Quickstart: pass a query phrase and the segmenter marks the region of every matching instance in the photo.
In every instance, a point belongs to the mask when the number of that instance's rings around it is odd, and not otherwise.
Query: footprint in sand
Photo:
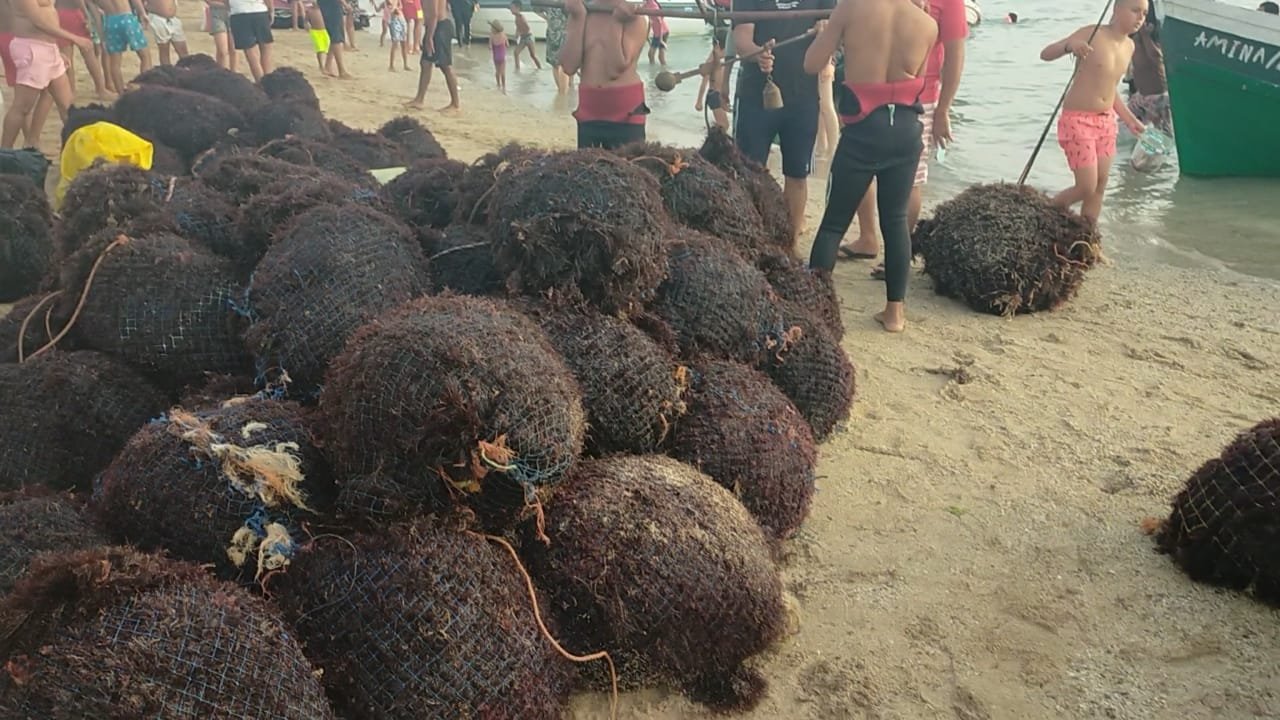
[[[814,708],[807,716],[817,718],[843,718],[870,720],[882,718],[880,692],[860,661],[846,658],[821,659],[808,665],[799,670],[797,700]]]

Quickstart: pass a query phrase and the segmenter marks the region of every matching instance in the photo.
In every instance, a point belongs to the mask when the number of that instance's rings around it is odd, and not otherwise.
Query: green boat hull
[[[1280,35],[1275,44],[1240,36],[1167,15],[1161,33],[1180,173],[1185,175],[1208,177],[1280,177],[1280,83]]]

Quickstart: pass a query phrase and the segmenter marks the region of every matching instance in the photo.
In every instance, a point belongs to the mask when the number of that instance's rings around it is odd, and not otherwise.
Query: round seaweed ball
[[[669,682],[716,709],[749,710],[765,696],[766,680],[743,664],[780,638],[785,624],[781,577],[770,556],[769,541],[757,523],[732,494],[695,469],[665,456],[617,456],[582,461],[546,508],[545,533],[550,543],[539,542],[534,521],[525,526],[524,556],[537,585],[547,593],[564,629],[561,642],[573,653],[607,650],[617,665],[620,683],[629,687]]]
[[[790,254],[794,254],[795,239],[789,207],[784,196],[782,188],[767,168],[742,155],[733,139],[722,129],[717,127],[711,129],[698,154],[709,161],[746,189],[762,219],[761,246],[769,246]]]
[[[401,145],[380,134],[367,132],[351,128],[336,120],[329,120],[330,130],[333,136],[330,142],[334,148],[352,158],[366,168],[375,169],[406,166],[410,161],[408,154]]]
[[[1100,236],[1094,222],[1053,203],[1049,196],[1033,188],[1006,183],[973,186],[936,207],[933,217],[921,224],[917,252],[925,258],[925,271],[933,280],[936,293],[963,301],[976,311],[1003,316],[1058,309],[1076,295],[1087,271],[1101,258]]]
[[[509,291],[534,295],[553,288],[578,289],[586,299],[609,313],[633,309],[650,298],[666,272],[661,250],[667,221],[656,181],[646,172],[614,154],[600,149],[553,153],[499,175],[490,208],[490,222],[496,265],[506,277]]]
[[[581,388],[588,421],[587,448],[592,454],[602,455],[614,452],[648,453],[656,451],[662,446],[685,407],[682,398],[686,385],[686,369],[640,329],[627,322],[605,314],[581,302],[528,302],[524,307],[540,326],[571,369]]]
[[[378,133],[398,144],[406,154],[409,161],[414,163],[425,160],[447,160],[447,154],[443,147],[437,142],[433,134],[417,119],[407,116],[400,116],[389,121],[379,128]]]
[[[758,256],[755,264],[764,274],[777,295],[784,301],[788,301],[808,310],[836,340],[843,338],[844,328],[840,310],[840,302],[830,273],[809,268],[806,262],[795,257],[778,251],[767,251]]]
[[[197,408],[218,407],[229,401],[237,402],[245,398],[257,395],[258,389],[254,377],[247,375],[239,375],[206,373],[204,377],[187,385],[179,393],[178,407]]]
[[[269,103],[250,115],[249,123],[257,140],[262,142],[294,136],[323,141],[331,140],[332,134],[324,117],[318,109],[307,104],[295,101],[277,101]]]
[[[314,442],[307,416],[296,403],[246,397],[233,403],[192,410],[176,408],[136,432],[99,478],[92,510],[113,539],[147,550],[164,550],[176,558],[213,565],[222,577],[245,581],[287,565],[301,539],[301,522],[317,519],[332,499],[332,478]]]
[[[89,489],[95,475],[105,467],[137,428],[163,411],[168,398],[141,374],[113,357],[90,351],[52,351],[18,364],[0,364],[0,444],[0,490],[10,490],[30,485],[43,485],[57,489]]]
[[[139,73],[129,84],[141,86],[146,85],[157,85],[171,87],[177,87],[177,78],[184,70],[171,65],[159,64]]]
[[[415,227],[443,228],[449,225],[454,214],[457,200],[456,189],[466,169],[465,165],[457,161],[444,159],[420,161],[385,185],[382,190],[382,195],[401,219]]]
[[[267,602],[209,576],[202,568],[117,546],[42,556],[0,605],[0,657],[6,661],[0,674],[0,716],[68,720],[87,718],[274,718],[280,720],[330,720],[334,716],[321,686],[294,635]]]
[[[216,254],[234,261],[240,260],[243,253],[238,232],[239,210],[226,195],[198,180],[182,179],[174,184],[172,192],[166,195],[164,205],[166,212],[173,218],[175,226],[183,237],[197,241]]]
[[[814,489],[817,454],[811,429],[794,405],[761,373],[738,363],[712,360],[695,364],[692,369],[687,414],[677,423],[672,443],[672,456],[697,468],[734,493],[770,536],[782,539],[792,536],[807,518]]]
[[[220,99],[201,93],[156,85],[144,85],[136,89],[126,92],[115,102],[114,109],[117,124],[139,134],[152,138],[176,150],[189,162],[202,152],[211,148],[234,129],[244,129],[248,127],[244,114],[234,106]]]
[[[573,671],[539,631],[531,599],[514,558],[478,535],[453,528],[438,520],[426,519],[407,525],[394,525],[377,533],[358,533],[346,539],[320,538],[300,553],[291,569],[272,583],[273,595],[297,629],[318,667],[338,710],[352,720],[407,720],[474,717],[495,720],[558,720],[565,716]]]
[[[106,544],[106,539],[84,518],[79,504],[69,494],[59,494],[39,486],[31,486],[19,491],[0,493],[0,599],[8,594],[16,581],[26,570],[33,558],[42,553],[51,552],[67,552],[95,547]]]
[[[244,318],[236,311],[243,303],[243,292],[230,261],[217,256],[193,242],[168,233],[125,238],[123,244],[115,245],[109,232],[77,253],[64,264],[63,287],[67,290],[59,300],[67,308],[84,295],[84,305],[73,329],[84,346],[114,354],[147,371],[168,390],[201,376],[204,372],[231,373],[244,370],[250,362],[240,340]],[[90,283],[89,276],[99,257],[103,258]]]
[[[428,265],[432,287],[467,295],[482,296],[494,296],[503,294],[505,286],[503,277],[496,268],[487,229],[478,225],[457,224],[446,227],[437,241],[426,245],[429,254]]]
[[[201,70],[211,70],[216,68],[220,68],[215,58],[205,53],[193,53],[181,58],[175,62],[174,67],[178,69],[184,69],[196,71]]]
[[[795,405],[812,429],[814,437],[819,441],[826,440],[840,423],[848,419],[856,391],[854,366],[840,344],[810,310],[796,303],[787,300],[783,303],[784,323],[790,330],[788,340],[783,349],[768,358],[764,369],[777,386]]]
[[[54,254],[52,234],[52,213],[45,192],[27,178],[15,175],[0,175],[0,302],[11,302],[35,291],[49,272]]]
[[[1157,548],[1168,555],[1194,581],[1237,590],[1251,589],[1257,598],[1272,605],[1280,606],[1280,555],[1277,551],[1280,534],[1280,416],[1263,421],[1239,435],[1216,457],[1200,467],[1173,500],[1171,514],[1156,534]]]
[[[374,317],[425,293],[429,289],[421,249],[410,230],[390,217],[373,209],[351,204],[319,206],[302,214],[269,248],[255,270],[248,295],[254,321],[245,334],[245,343],[261,367],[281,368],[291,378],[290,395],[301,398],[311,397],[318,389],[330,360],[342,351],[349,335]]]
[[[155,141],[150,141],[152,145],[152,159],[151,172],[165,176],[191,176],[191,160],[184,157],[171,147]]]
[[[229,152],[214,157],[198,169],[197,176],[211,187],[225,194],[237,204],[241,205],[274,183],[289,181],[301,181],[315,176],[318,171],[314,168],[302,166],[276,158],[250,153]]]
[[[667,322],[675,334],[683,357],[694,357],[702,354],[739,361],[755,366],[784,346],[786,334],[780,301],[762,273],[718,239],[694,237],[672,243],[667,247],[668,273],[650,310]]]
[[[59,221],[55,229],[56,246],[60,257],[69,257],[80,249],[90,237],[107,228],[122,228],[135,219],[160,213],[169,182],[160,176],[132,165],[103,163],[82,171],[70,183],[64,198]]]
[[[546,154],[545,151],[515,143],[509,143],[496,152],[484,155],[467,168],[457,183],[454,222],[460,224],[464,223],[487,224],[495,184],[498,176],[513,169],[521,167]]]
[[[300,137],[293,136],[271,141],[258,150],[259,154],[277,158],[302,166],[320,168],[361,186],[373,188],[378,184],[366,167],[343,152],[325,143]]]
[[[281,232],[285,230],[301,215],[315,208],[340,205],[359,204],[378,210],[386,209],[378,197],[361,188],[356,187],[341,178],[326,172],[317,172],[306,178],[287,179],[267,185],[262,191],[250,198],[243,208],[237,231],[244,259],[256,264]]]
[[[61,308],[49,295],[34,295],[19,300],[11,306],[7,314],[0,318],[0,363],[16,363],[52,340],[65,325],[69,317],[56,311]],[[75,349],[73,339],[68,336],[59,341],[58,348],[65,351]],[[22,328],[25,321],[26,331],[22,335]],[[18,340],[21,333],[22,338],[21,349]],[[18,356],[20,348],[23,357]]]
[[[176,75],[176,85],[183,89],[217,98],[236,108],[247,118],[271,101],[260,87],[241,74],[219,67],[215,64],[212,68],[195,69]]]
[[[534,322],[503,302],[463,296],[423,297],[382,316],[357,331],[330,365],[320,403],[326,422],[325,444],[339,470],[348,476],[380,472],[430,509],[449,507],[455,494],[486,514],[524,506],[527,492],[556,484],[581,453],[586,425],[580,390],[567,366]]]
[[[114,123],[114,114],[111,108],[98,103],[92,103],[85,105],[72,105],[67,112],[67,116],[60,133],[60,143],[63,147],[71,135],[78,129],[99,122],[109,122]]]
[[[267,96],[277,104],[292,102],[303,104],[313,108],[318,111],[320,107],[320,103],[313,87],[303,74],[295,68],[286,66],[277,68],[263,76],[259,84]]]

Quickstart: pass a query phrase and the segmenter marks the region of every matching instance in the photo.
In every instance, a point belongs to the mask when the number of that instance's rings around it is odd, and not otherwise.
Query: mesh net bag
[[[371,169],[398,167],[409,164],[409,157],[401,145],[380,134],[366,132],[349,127],[337,120],[331,119],[328,122],[332,136],[330,144],[333,148],[347,155],[366,168]]]
[[[173,219],[179,234],[183,237],[197,241],[215,253],[233,261],[238,267],[242,267],[245,259],[238,234],[239,209],[225,195],[200,181],[184,179],[174,183],[172,192],[166,194],[163,208]]]
[[[840,310],[840,302],[830,273],[810,269],[805,261],[777,251],[769,251],[758,256],[755,264],[764,274],[777,295],[784,301],[789,301],[806,310],[837,340],[844,337],[844,328]]]
[[[264,107],[270,100],[260,87],[243,75],[220,67],[215,64],[212,68],[194,69],[174,74],[177,87],[217,98],[234,107],[247,117]]]
[[[261,143],[293,136],[322,141],[331,140],[332,133],[323,115],[318,108],[296,101],[278,101],[267,104],[252,114],[248,119],[254,138]]]
[[[154,138],[178,151],[187,160],[212,147],[234,129],[242,129],[248,126],[244,115],[235,107],[217,98],[205,94],[157,85],[147,84],[123,94],[114,104],[115,123],[133,132]]]
[[[55,232],[57,249],[60,257],[68,257],[81,248],[90,237],[107,228],[121,228],[138,218],[161,213],[163,200],[168,190],[168,181],[161,176],[128,164],[100,164],[79,173],[69,184]]]
[[[1171,516],[1161,525],[1156,537],[1158,550],[1168,554],[1195,581],[1238,590],[1252,589],[1257,598],[1280,607],[1280,489],[1280,418],[1271,418],[1242,433],[1215,458],[1207,462],[1196,472],[1173,500]]]
[[[529,592],[513,558],[481,537],[430,519],[410,525],[393,526],[377,534],[357,534],[348,540],[321,538],[301,553],[292,568],[271,585],[279,604],[298,629],[340,712],[352,720],[418,720],[422,718],[463,718],[557,720],[565,716],[572,679],[571,670],[539,631]]]
[[[490,224],[496,265],[506,275],[509,290],[532,295],[552,288],[579,289],[585,299],[608,312],[625,311],[648,299],[664,276],[662,249],[666,219],[656,181],[647,172],[603,149],[553,153],[499,175],[490,206]]]
[[[0,608],[0,704],[0,717],[81,720],[85,718],[163,718],[167,720],[328,720],[334,717],[319,682],[293,634],[267,602],[208,576],[201,568],[122,548],[107,547],[41,557]]]
[[[316,393],[330,360],[341,351],[351,333],[377,315],[428,291],[423,253],[410,231],[397,221],[370,208],[349,204],[320,206],[305,213],[273,244],[256,268],[248,295],[254,321],[245,334],[246,347],[255,355],[259,367],[281,368],[291,378],[290,393],[303,399]]]
[[[146,550],[163,549],[176,558],[214,566],[221,576],[246,582],[287,566],[301,537],[301,522],[317,518],[332,501],[332,479],[313,441],[306,415],[298,404],[259,398],[243,398],[225,404],[192,411],[176,408],[163,417],[140,428],[103,473],[94,492],[93,511],[112,538]]]
[[[10,490],[30,485],[44,485],[59,489],[89,489],[94,475],[106,466],[134,431],[163,410],[167,398],[137,372],[118,360],[90,351],[63,352],[53,351],[19,364],[0,365],[0,474],[0,490]]]
[[[37,295],[24,298],[14,303],[8,313],[0,318],[0,363],[16,363],[52,340],[66,323],[68,317],[55,311],[59,308],[54,298],[47,295]],[[63,350],[75,349],[75,343],[65,337],[57,346]],[[25,320],[26,332],[21,332]],[[23,341],[19,347],[20,334]]]
[[[244,260],[256,265],[277,236],[294,223],[299,216],[317,207],[355,203],[364,204],[378,210],[387,209],[379,198],[363,188],[357,187],[334,175],[324,172],[315,172],[310,178],[290,178],[270,184],[244,204],[237,229],[239,240],[245,252]]]
[[[501,174],[513,168],[522,166],[547,153],[545,151],[515,143],[509,143],[497,152],[484,155],[466,169],[458,183],[456,191],[457,199],[454,218],[454,223],[487,223],[496,179]]]
[[[740,185],[692,149],[680,149],[653,143],[637,143],[621,149],[621,154],[652,173],[658,179],[664,204],[672,219],[691,228],[722,238],[746,257],[756,255],[763,222],[750,196]]]
[[[65,146],[71,135],[80,128],[99,122],[114,122],[114,115],[110,107],[97,103],[92,103],[83,105],[73,105],[68,108],[67,115],[60,132],[60,146]]]
[[[313,87],[302,72],[292,67],[279,67],[264,75],[260,82],[260,86],[267,96],[278,105],[288,102],[298,103],[309,106],[318,111],[320,107],[319,100]]]
[[[166,387],[201,376],[204,371],[234,373],[251,364],[241,342],[243,291],[228,260],[216,256],[188,240],[166,233],[137,237],[119,236],[109,244],[110,232],[79,251],[63,266],[64,307],[72,306],[83,296],[83,307],[72,329],[85,346],[116,355],[147,370]]]
[[[915,251],[925,259],[925,271],[933,280],[936,293],[963,301],[976,311],[1003,316],[1056,309],[1075,296],[1084,280],[1085,272],[1101,258],[1100,237],[1094,223],[1054,204],[1047,195],[1030,187],[1001,183],[973,186],[936,207],[933,218],[922,222],[916,233]]]
[[[52,215],[45,193],[27,178],[15,175],[0,175],[0,302],[11,302],[35,291],[49,270],[54,252],[51,229]]]
[[[451,496],[464,500],[500,524],[507,509],[522,507],[532,490],[556,484],[582,451],[586,420],[579,389],[567,366],[533,321],[501,302],[462,296],[423,297],[383,316],[357,331],[330,367],[320,403],[326,423],[325,447],[347,477],[378,472],[403,486],[403,493],[432,508],[448,507]]]
[[[840,423],[848,419],[856,391],[854,366],[839,343],[816,318],[813,313],[796,303],[784,300],[784,324],[792,330],[785,350],[771,356],[764,367],[771,379],[793,403],[811,427],[815,440],[825,441]]]
[[[676,424],[670,455],[698,469],[734,493],[767,533],[778,538],[791,537],[807,518],[814,489],[817,454],[810,427],[795,407],[761,372],[731,361],[705,361],[693,365],[691,386],[687,397],[688,413]]]
[[[381,194],[400,217],[414,227],[444,228],[451,222],[457,201],[456,188],[466,168],[461,162],[441,158],[420,161],[384,186]]]
[[[784,346],[788,333],[784,324],[780,302],[762,273],[718,240],[692,236],[689,240],[672,242],[667,248],[668,276],[659,288],[651,310],[668,323],[677,338],[682,354],[687,357],[703,354],[758,365]]]
[[[273,140],[257,150],[259,154],[284,160],[302,166],[319,168],[326,171],[325,178],[330,173],[360,186],[371,189],[377,187],[378,183],[361,163],[345,153],[325,143],[300,137],[291,136],[283,139]]]
[[[220,67],[215,58],[205,53],[193,53],[181,58],[174,63],[174,67],[178,69],[201,70],[208,70]]]
[[[442,290],[446,289],[462,294],[478,296],[502,295],[505,287],[504,279],[496,268],[487,229],[477,225],[457,224],[446,228],[438,241],[427,248],[429,255],[428,269],[430,273],[432,287]]]
[[[581,388],[588,421],[587,450],[600,455],[616,452],[649,453],[660,449],[685,406],[682,397],[687,383],[686,368],[676,363],[673,357],[637,327],[578,302],[554,300],[550,302],[528,302],[523,307],[540,326],[571,369]]]
[[[730,136],[722,129],[717,127],[711,129],[698,154],[709,161],[746,189],[762,219],[761,245],[769,245],[788,253],[793,253],[795,241],[792,229],[790,211],[780,185],[765,167],[743,156]]]
[[[743,663],[772,644],[783,633],[784,617],[781,576],[770,558],[769,541],[744,507],[727,491],[693,468],[663,456],[617,456],[580,462],[546,510],[545,531],[549,544],[527,536],[522,550],[531,573],[561,621],[561,643],[573,653],[607,650],[616,664],[620,684],[626,687],[671,683],[683,689],[695,699],[722,710],[751,708],[766,694],[766,680]],[[536,535],[533,521],[524,534]]]
[[[241,205],[273,184],[290,181],[299,182],[315,177],[318,171],[314,168],[298,165],[284,160],[257,154],[231,151],[219,154],[198,167],[196,175],[208,185],[230,197],[236,204]]]
[[[79,505],[70,495],[57,494],[34,485],[22,491],[0,493],[0,599],[8,594],[19,577],[25,572],[33,558],[44,552],[67,552],[95,547],[106,543],[105,539],[93,528],[81,513]]]
[[[378,134],[391,140],[401,147],[408,162],[415,163],[426,160],[447,160],[447,152],[436,140],[433,134],[417,119],[407,116],[400,116],[389,121],[379,128]]]

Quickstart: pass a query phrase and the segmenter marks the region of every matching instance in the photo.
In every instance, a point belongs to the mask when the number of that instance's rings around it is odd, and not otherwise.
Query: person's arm
[[[1141,135],[1145,130],[1145,125],[1141,122],[1117,93],[1113,106],[1114,110],[1120,118],[1134,135]]]
[[[587,14],[582,0],[565,0],[565,10],[567,17],[564,40],[562,44],[560,60],[562,70],[567,76],[572,76],[579,72],[583,63],[585,47],[585,29]]]
[[[38,29],[46,34],[72,42],[79,46],[91,45],[89,39],[71,33],[61,28],[56,16],[51,22],[35,0],[14,0],[12,7],[14,13],[23,17],[34,25]]]
[[[1039,55],[1043,61],[1054,61],[1067,55],[1074,55],[1078,58],[1085,58],[1092,49],[1085,40],[1091,28],[1082,28],[1064,39],[1046,46]]]
[[[144,0],[131,0],[131,4],[134,8],[134,12],[138,17],[144,28],[149,26],[149,14],[145,6]]]
[[[761,46],[755,44],[755,22],[743,22],[739,24],[735,22],[732,29],[733,34],[734,48],[737,55],[741,57],[761,50]],[[735,10],[744,11],[753,11],[760,10],[759,3],[755,0],[740,1],[735,4]],[[740,62],[747,63],[753,62],[759,63],[767,56],[771,63],[773,53],[766,53]]]
[[[649,24],[647,18],[635,15],[634,8],[627,3],[623,3],[615,8],[613,15],[615,21],[622,23],[623,27],[618,48],[618,55],[611,59],[613,64],[613,71],[609,74],[614,77],[620,76],[635,66],[646,45],[649,35]]]
[[[434,33],[439,20],[439,9],[438,0],[425,0],[421,3],[421,7],[423,14],[423,42],[426,54],[433,57],[435,53],[434,40]],[[407,17],[406,22],[412,22]]]
[[[828,21],[819,21],[814,26],[819,29],[817,36],[806,51],[803,62],[804,71],[811,75],[817,75],[832,63],[835,54],[840,45],[843,38],[849,3],[841,3],[835,10]]]

